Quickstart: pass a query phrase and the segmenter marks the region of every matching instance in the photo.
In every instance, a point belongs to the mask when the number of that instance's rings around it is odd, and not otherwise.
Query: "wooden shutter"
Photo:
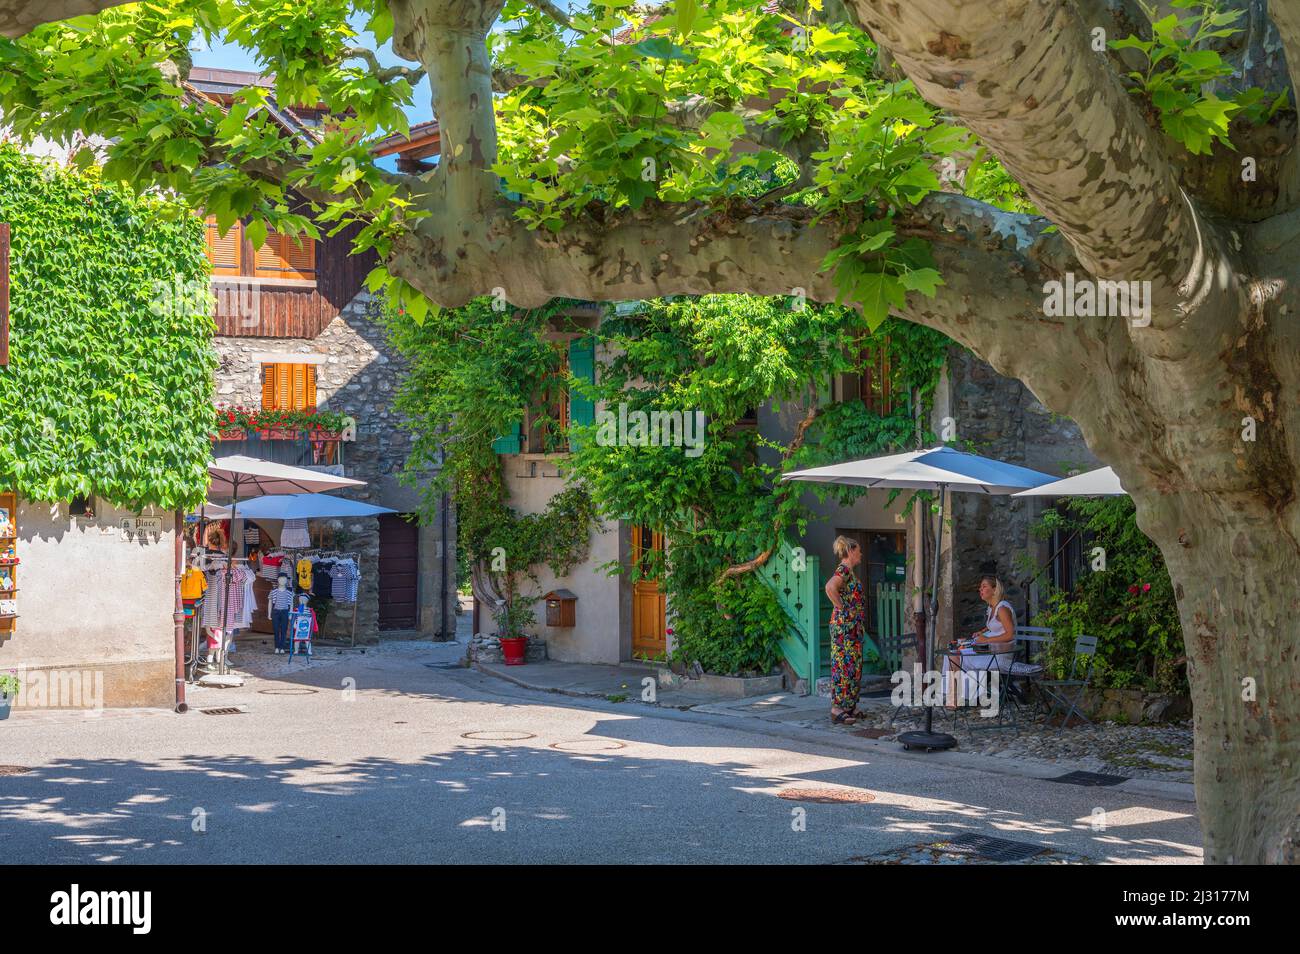
[[[284,277],[310,280],[315,277],[315,242],[308,236],[304,234],[295,238],[283,236],[283,249]]]
[[[316,375],[315,364],[277,363],[263,365],[263,397],[262,406],[266,409],[313,411],[317,408]]]
[[[522,437],[522,428],[520,422],[515,422],[504,436],[499,437],[492,442],[492,450],[498,454],[516,454],[520,452]]]
[[[315,243],[306,235],[300,236],[301,246],[291,237],[269,230],[265,242],[256,254],[256,275],[260,277],[313,279],[314,273]]]
[[[220,234],[215,216],[208,216],[205,220],[206,229],[207,251],[213,274],[220,275],[239,275],[241,271],[240,249],[242,244],[243,232],[242,223],[236,222],[224,236]]]
[[[264,244],[256,252],[256,265],[255,274],[259,277],[283,277],[282,238],[278,233],[268,231]]]
[[[595,340],[588,335],[570,341],[568,353],[568,369],[573,378],[593,384],[596,379],[595,350]],[[566,433],[570,424],[577,426],[588,426],[595,422],[595,403],[571,387],[568,396],[566,420],[562,421]],[[569,436],[569,450],[576,450],[577,446],[574,438]]]

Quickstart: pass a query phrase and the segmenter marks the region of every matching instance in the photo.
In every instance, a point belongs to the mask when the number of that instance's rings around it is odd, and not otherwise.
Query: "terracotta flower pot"
[[[526,660],[527,637],[508,637],[499,639],[503,652],[505,665],[524,665]]]

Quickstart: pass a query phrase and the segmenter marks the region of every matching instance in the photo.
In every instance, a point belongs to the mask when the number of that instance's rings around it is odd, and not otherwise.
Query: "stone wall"
[[[1071,468],[1090,469],[1100,465],[1085,444],[1076,424],[1047,410],[1020,381],[999,375],[989,365],[955,345],[949,352],[948,373],[949,412],[955,424],[957,439],[972,444],[971,450],[982,455],[1059,476]],[[967,635],[983,625],[986,613],[977,593],[980,574],[996,571],[1006,586],[1008,598],[1022,620],[1030,602],[1029,575],[1022,567],[1022,554],[1039,567],[1051,556],[1047,543],[1032,540],[1029,528],[1046,505],[1037,499],[957,493],[952,495],[952,579],[955,635]]]
[[[406,364],[388,344],[385,331],[377,320],[379,302],[364,290],[314,339],[218,337],[214,340],[220,363],[216,378],[217,402],[257,407],[262,399],[261,356],[280,355],[289,363],[298,355],[322,359],[316,366],[318,407],[352,416],[357,422],[355,441],[344,444],[345,476],[366,481],[366,486],[336,493],[405,513],[418,511],[420,493],[398,481],[413,442],[393,404]],[[436,517],[420,529],[420,634],[436,636],[444,629],[439,620],[441,586],[447,594],[447,634],[455,631],[455,520],[449,515],[447,579],[442,581],[441,520]],[[377,519],[329,521],[347,550],[358,551],[363,562],[357,609],[357,642],[372,642],[378,639],[379,608],[378,591],[379,528]],[[351,629],[351,607],[336,605],[322,632],[325,637],[345,636]]]

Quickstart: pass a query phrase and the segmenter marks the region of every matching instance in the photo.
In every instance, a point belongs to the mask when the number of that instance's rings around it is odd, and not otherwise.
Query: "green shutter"
[[[512,429],[505,435],[494,440],[492,444],[493,451],[498,454],[516,454],[520,452],[522,437],[522,431],[521,422],[517,422],[512,425]]]
[[[569,341],[569,370],[573,378],[590,383],[595,383],[596,378],[595,353],[595,341],[589,335]],[[595,403],[577,392],[573,387],[569,390],[569,413],[570,427],[589,426],[595,422]],[[570,437],[570,449],[577,450],[576,442]]]

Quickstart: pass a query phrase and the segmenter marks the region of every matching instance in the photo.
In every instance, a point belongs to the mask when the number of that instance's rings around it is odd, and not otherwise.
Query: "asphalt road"
[[[865,753],[758,734],[740,720],[730,724],[632,703],[617,704],[531,692],[470,670],[439,668],[436,653],[408,650],[351,657],[286,677],[252,680],[241,690],[205,690],[191,697],[197,706],[241,705],[249,711],[236,715],[107,712],[95,718],[73,713],[18,713],[0,728],[0,763],[33,769],[21,774],[0,774],[0,841],[16,862],[139,863],[534,863],[820,863],[845,861],[969,831],[1044,845],[1099,861],[1138,863],[1200,863],[1200,835],[1192,804],[998,774],[879,751]],[[830,804],[786,800],[777,794],[791,788],[829,788],[871,800]],[[1093,829],[1094,808],[1105,809],[1106,830]]]

